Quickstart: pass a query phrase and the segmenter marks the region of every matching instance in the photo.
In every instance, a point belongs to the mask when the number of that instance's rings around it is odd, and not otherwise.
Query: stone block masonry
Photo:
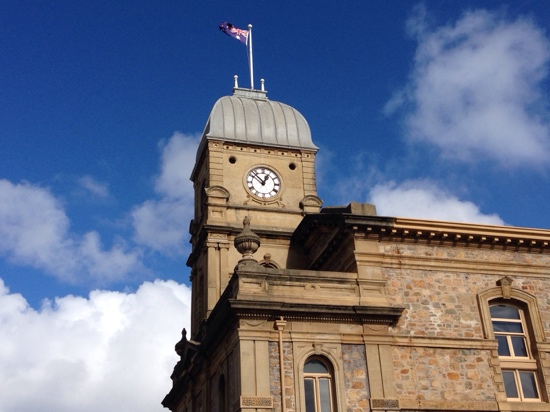
[[[370,410],[369,405],[369,397],[366,358],[364,345],[342,345],[342,349],[346,395],[347,411],[352,412],[367,412]]]

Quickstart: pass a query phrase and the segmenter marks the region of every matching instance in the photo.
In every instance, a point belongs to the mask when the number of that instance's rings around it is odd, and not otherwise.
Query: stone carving
[[[264,256],[264,260],[260,262],[260,265],[268,268],[279,269],[280,267],[277,263],[272,260],[271,259],[271,254],[267,253]]]
[[[502,288],[502,294],[504,299],[510,299],[511,297],[511,290],[514,279],[508,276],[505,276],[497,281],[496,284]]]
[[[313,343],[313,345],[314,351],[316,355],[320,355],[322,353],[323,349],[323,345],[318,343]]]
[[[366,324],[368,325],[364,325],[365,332],[366,331],[381,332],[386,330],[387,329],[387,325],[385,324]]]
[[[256,328],[261,326],[264,325],[265,322],[262,320],[241,320],[242,325],[245,325],[249,327]]]
[[[241,396],[241,408],[273,408],[273,399],[271,396],[267,397],[257,396]]]
[[[247,194],[247,200],[243,201],[243,205],[248,205],[250,202],[265,206],[267,205],[274,206],[278,207],[282,209],[286,208],[286,205],[282,202],[282,197],[277,199],[270,200],[264,199],[258,199]]]
[[[372,409],[393,410],[399,410],[399,401],[396,399],[371,399],[371,401]]]

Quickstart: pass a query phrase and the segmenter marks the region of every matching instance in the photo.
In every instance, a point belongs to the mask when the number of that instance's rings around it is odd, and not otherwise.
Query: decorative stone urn
[[[260,245],[260,237],[250,230],[250,220],[248,216],[246,216],[243,221],[244,229],[235,237],[234,241],[234,245],[238,252],[242,254],[242,258],[239,263],[246,261],[250,261],[257,262],[253,257],[253,255],[258,249]]]

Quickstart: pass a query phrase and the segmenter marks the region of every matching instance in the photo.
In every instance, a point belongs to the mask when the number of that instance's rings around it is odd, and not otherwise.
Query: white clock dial
[[[265,198],[265,199],[274,197],[279,193],[281,186],[281,181],[278,175],[272,170],[266,167],[256,167],[249,171],[246,177],[246,183],[249,191],[255,196],[259,198]]]

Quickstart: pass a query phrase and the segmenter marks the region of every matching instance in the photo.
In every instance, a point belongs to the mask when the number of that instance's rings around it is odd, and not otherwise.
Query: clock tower
[[[369,351],[371,394],[392,404],[394,397],[390,347],[388,341],[389,325],[394,325],[403,310],[387,300],[378,240],[371,236],[374,226],[390,224],[378,218],[373,205],[352,204],[345,208],[321,208],[322,200],[317,197],[314,162],[318,148],[314,145],[307,122],[297,110],[285,104],[267,99],[265,90],[253,90],[234,87],[233,95],[220,98],[214,105],[201,138],[192,175],[195,193],[194,217],[190,225],[192,251],[187,262],[191,269],[192,295],[190,335],[185,329],[175,349],[180,358],[171,376],[174,385],[161,404],[174,412],[255,412],[344,411],[355,402],[355,391],[360,387],[362,412],[367,408],[366,355]],[[355,372],[350,370],[348,359],[354,359]]]
[[[290,252],[290,242],[292,234],[306,213],[319,211],[322,201],[317,197],[314,161],[318,148],[313,144],[309,127],[304,117],[295,109],[285,104],[267,99],[266,91],[235,88],[233,95],[220,98],[215,104],[209,117],[198,148],[196,164],[191,176],[195,192],[195,205],[194,218],[190,225],[192,252],[187,263],[192,269],[192,338],[200,339],[202,324],[209,316],[224,290],[241,255],[233,246],[234,238],[243,229],[243,219],[248,216],[262,244],[260,263],[265,266],[277,268],[299,267],[304,265],[299,256]]]

